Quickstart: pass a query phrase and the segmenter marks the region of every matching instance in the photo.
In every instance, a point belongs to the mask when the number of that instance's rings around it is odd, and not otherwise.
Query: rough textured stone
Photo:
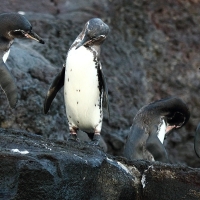
[[[68,132],[62,90],[57,96],[48,115],[43,115],[43,103],[46,92],[55,74],[59,72],[65,59],[67,51],[87,20],[93,17],[100,17],[110,26],[111,32],[102,48],[102,61],[104,73],[107,78],[109,93],[111,115],[110,120],[105,112],[102,134],[108,146],[108,152],[120,156],[126,136],[136,112],[144,105],[152,101],[169,96],[176,95],[187,103],[191,112],[191,118],[185,127],[171,134],[165,143],[171,163],[181,163],[193,167],[200,167],[200,163],[193,150],[193,140],[196,127],[200,120],[198,109],[200,105],[199,97],[200,61],[199,57],[200,45],[200,26],[199,1],[185,0],[186,1],[173,0],[133,1],[129,0],[103,1],[98,2],[94,0],[84,1],[77,0],[41,1],[2,0],[0,11],[24,11],[28,19],[32,22],[34,30],[45,39],[46,44],[42,45],[35,42],[17,40],[12,49],[8,62],[16,79],[20,97],[16,110],[9,109],[4,93],[0,90],[0,126],[4,128],[16,128],[30,131],[48,138],[53,138],[59,140],[65,140]]]
[[[172,199],[185,199],[192,200],[199,199],[200,197],[200,187],[199,189],[200,182],[199,178],[198,178],[200,174],[200,170],[198,169],[186,168],[182,166],[178,165],[167,165],[153,164],[148,166],[148,169],[144,170],[143,175],[142,173],[143,194],[143,198],[146,199],[150,200],[159,199],[165,200]]]
[[[83,142],[55,142],[55,140],[44,140],[43,137],[29,132],[4,129],[0,129],[0,199],[56,199],[74,199],[81,200],[85,199],[106,200],[152,200],[170,200],[179,199],[196,200],[200,198],[200,170],[178,165],[168,165],[156,162],[152,163],[147,161],[137,161],[131,162],[118,157],[113,157],[105,153],[101,149]]]
[[[0,128],[0,143],[1,151],[0,156],[1,160],[0,171],[0,198],[3,199],[114,199],[131,199],[138,196],[135,186],[135,182],[138,178],[133,176],[123,164],[114,160],[107,155],[99,148],[84,143],[70,142],[56,143],[50,140],[45,140],[40,136],[26,132],[23,132],[11,130],[7,131]]]

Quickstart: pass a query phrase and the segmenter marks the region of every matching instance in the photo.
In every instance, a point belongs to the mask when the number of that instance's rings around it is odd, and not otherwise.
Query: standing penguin
[[[44,42],[37,34],[32,31],[32,27],[29,21],[23,16],[17,13],[4,13],[0,14],[0,55],[2,59],[1,58],[0,65],[0,85],[3,90],[5,93],[9,102],[10,107],[13,108],[15,107],[18,99],[17,90],[14,80],[8,69],[6,65],[6,61],[9,55],[10,49],[11,46],[14,39],[15,38],[27,38],[35,40],[39,42],[40,43],[44,44]]]
[[[64,95],[66,110],[70,133],[70,139],[77,140],[77,132],[79,129],[87,133],[90,138],[92,139],[92,143],[97,145],[99,142],[103,116],[102,105],[103,103],[107,108],[109,113],[108,102],[108,93],[105,80],[102,69],[100,59],[100,46],[104,41],[109,32],[109,27],[101,19],[97,18],[93,18],[88,21],[85,25],[82,31],[73,43],[68,52],[66,58],[66,62],[61,72],[57,76],[54,80],[48,91],[44,104],[44,112],[47,113],[53,99],[60,88],[64,85]]]
[[[167,98],[156,101],[149,104],[141,108],[136,115],[133,121],[133,125],[132,126],[125,145],[124,152],[124,156],[130,160],[139,159],[145,159],[153,161],[154,160],[164,162],[168,162],[168,157],[165,149],[163,144],[165,135],[174,129],[181,128],[189,120],[190,114],[189,110],[186,104],[180,99],[175,97],[170,97],[172,98]]]

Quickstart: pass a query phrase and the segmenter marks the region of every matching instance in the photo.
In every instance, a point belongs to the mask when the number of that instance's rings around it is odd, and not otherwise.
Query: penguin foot
[[[68,141],[74,141],[79,142],[79,140],[77,136],[77,134],[70,134],[68,138]]]
[[[88,143],[95,146],[99,145],[99,142],[101,137],[98,133],[98,135],[94,135],[92,141]]]

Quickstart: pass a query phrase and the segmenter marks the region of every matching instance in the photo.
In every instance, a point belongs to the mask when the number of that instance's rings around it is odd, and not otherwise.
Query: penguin
[[[196,129],[196,132],[194,140],[194,149],[196,154],[200,159],[200,123],[199,123]]]
[[[134,118],[132,126],[128,135],[127,140],[124,147],[124,156],[130,160],[141,159],[152,161],[169,162],[167,154],[163,144],[165,138],[172,130],[180,128],[186,124],[190,117],[190,113],[188,108],[186,104],[179,98],[175,97],[170,97],[155,101],[143,107],[139,110]]]
[[[99,144],[101,128],[102,126],[103,113],[102,106],[104,105],[107,109],[109,114],[108,91],[106,81],[104,76],[100,59],[100,49],[101,45],[105,40],[109,32],[109,26],[100,19],[98,18],[91,18],[85,25],[82,31],[75,40],[69,49],[66,57],[66,61],[60,73],[56,76],[47,93],[44,103],[44,113],[47,113],[54,98],[59,90],[64,86],[64,95],[67,118],[70,132],[69,140],[77,140],[77,131],[81,130],[87,133],[91,140],[91,144],[97,145]]]
[[[15,108],[18,99],[17,88],[14,79],[12,75],[9,71],[7,67],[6,61],[8,57],[10,52],[10,48],[15,38],[26,38],[35,40],[40,43],[44,44],[44,42],[36,33],[32,31],[32,27],[30,23],[24,16],[17,13],[4,13],[0,14],[0,54],[1,58],[0,65],[0,85],[2,89],[5,93],[7,97],[9,104],[11,108]]]

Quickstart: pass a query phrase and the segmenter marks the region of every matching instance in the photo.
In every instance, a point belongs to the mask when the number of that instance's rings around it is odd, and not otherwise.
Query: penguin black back
[[[180,98],[174,97],[168,97],[170,98],[166,98],[155,101],[141,108],[136,115],[134,119],[134,121],[144,127],[146,123],[148,127],[153,121],[156,125],[160,120],[160,117],[162,117],[166,120],[169,125],[176,125],[178,129],[179,128],[183,126],[189,120],[190,114],[189,110],[187,106]]]

